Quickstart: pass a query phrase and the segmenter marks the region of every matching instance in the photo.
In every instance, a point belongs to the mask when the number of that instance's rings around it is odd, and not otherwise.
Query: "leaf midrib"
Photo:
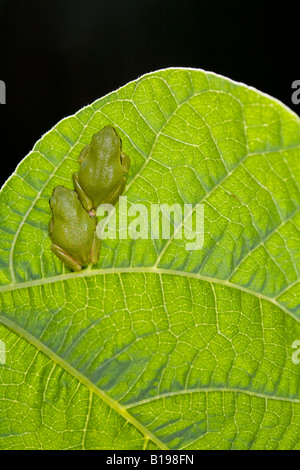
[[[151,403],[154,401],[180,395],[185,395],[195,393],[207,393],[220,392],[227,393],[244,394],[249,396],[253,396],[267,400],[274,400],[300,404],[300,399],[288,397],[284,397],[273,395],[266,394],[241,388],[233,387],[202,387],[198,388],[179,390],[173,392],[169,392],[161,394],[135,402],[130,403],[125,406],[126,409],[128,409],[143,405],[144,404]]]
[[[71,279],[84,278],[103,275],[115,274],[120,275],[125,273],[130,274],[139,273],[143,274],[170,275],[197,279],[214,284],[218,284],[235,289],[239,290],[271,303],[286,313],[299,323],[300,323],[300,318],[295,314],[287,309],[274,298],[269,297],[260,293],[251,290],[246,287],[229,282],[231,281],[206,276],[196,273],[173,270],[151,267],[121,267],[119,268],[93,269],[88,268],[78,273],[74,272],[63,274],[56,276],[19,283],[12,283],[0,287],[0,292],[8,292],[33,287],[60,282]],[[281,292],[277,295],[280,296]]]

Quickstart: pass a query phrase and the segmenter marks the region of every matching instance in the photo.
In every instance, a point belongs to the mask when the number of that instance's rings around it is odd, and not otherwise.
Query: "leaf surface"
[[[300,338],[300,119],[278,101],[253,89],[212,73],[188,69],[167,69],[146,75],[99,100],[60,122],[38,141],[3,187],[0,196],[0,229],[1,263],[0,286],[1,312],[0,337],[6,348],[6,364],[0,365],[0,449],[300,449],[300,366],[292,361],[293,343]],[[185,219],[195,218],[195,204],[204,203],[205,234],[203,250],[187,251],[184,241],[176,238],[177,227],[173,227],[170,239],[146,240],[103,240],[99,264],[78,273],[70,272],[51,252],[47,229],[50,213],[48,201],[54,187],[59,184],[73,189],[71,175],[78,168],[77,155],[95,133],[107,124],[114,124],[132,161],[125,194],[130,204],[192,204],[192,209]]]

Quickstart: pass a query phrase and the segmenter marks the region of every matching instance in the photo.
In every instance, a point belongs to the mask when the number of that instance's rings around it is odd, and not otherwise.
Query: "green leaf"
[[[300,119],[280,102],[251,88],[211,73],[188,69],[168,69],[146,75],[97,101],[62,121],[38,141],[33,150],[21,163],[1,191],[0,275],[1,313],[0,338],[6,349],[6,364],[0,364],[0,449],[300,449],[300,365],[292,361],[293,343],[300,338]],[[107,124],[113,124],[123,140],[123,148],[132,160],[126,192],[129,203],[204,204],[205,236],[203,250],[187,251],[183,242],[172,235],[169,240],[104,240],[98,265],[78,273],[71,273],[51,252],[47,229],[50,214],[48,200],[54,187],[59,184],[72,188],[71,173],[78,168],[76,157],[93,134]]]

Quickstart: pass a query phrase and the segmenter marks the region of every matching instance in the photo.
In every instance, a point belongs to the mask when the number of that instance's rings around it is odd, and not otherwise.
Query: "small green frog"
[[[92,139],[90,144],[83,148],[78,158],[80,165],[79,171],[73,174],[74,185],[83,206],[91,215],[95,215],[98,206],[105,203],[114,205],[118,200],[124,189],[126,184],[126,175],[130,166],[130,160],[129,156],[122,154],[122,142],[116,131],[112,126],[108,125],[99,132],[93,135]]]
[[[49,201],[52,213],[52,217],[49,223],[49,236],[52,242],[51,249],[61,261],[74,271],[80,271],[83,265],[97,262],[99,258],[100,248],[100,240],[97,236],[96,231],[96,218],[90,216],[84,209],[81,204],[75,191],[62,186],[58,186],[54,188],[50,201]]]

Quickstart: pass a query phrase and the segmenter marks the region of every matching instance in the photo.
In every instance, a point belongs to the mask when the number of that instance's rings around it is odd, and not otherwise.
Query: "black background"
[[[0,80],[5,80],[7,93],[7,104],[0,106],[1,161],[6,163],[1,168],[0,186],[42,135],[64,117],[74,113],[80,108],[147,72],[172,66],[194,67],[216,72],[255,87],[278,98],[299,114],[300,108],[291,103],[292,81],[300,78],[298,49],[300,12],[299,2],[262,2],[201,0],[53,0],[49,1],[33,0],[0,0]]]

